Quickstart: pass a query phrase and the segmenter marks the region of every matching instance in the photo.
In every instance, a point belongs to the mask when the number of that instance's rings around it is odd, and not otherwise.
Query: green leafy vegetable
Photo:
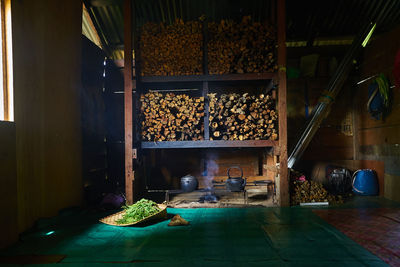
[[[145,199],[141,199],[141,200],[132,205],[123,207],[125,211],[125,212],[124,216],[120,219],[116,221],[116,223],[121,224],[127,224],[136,222],[141,220],[147,217],[155,214],[159,212],[161,210],[160,209],[154,201],[149,200]]]

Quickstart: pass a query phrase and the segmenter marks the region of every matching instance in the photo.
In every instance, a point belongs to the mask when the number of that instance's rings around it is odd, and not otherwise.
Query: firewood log
[[[260,72],[275,71],[277,68],[275,56],[276,44],[276,34],[274,28],[271,26],[252,21],[250,16],[245,16],[240,23],[229,20],[221,20],[219,23],[213,22],[208,23],[209,36],[208,49],[208,67],[210,74],[241,73],[255,73]]]
[[[204,113],[204,97],[193,98],[185,94],[176,95],[172,93],[163,94],[156,92],[150,92],[140,96],[141,106],[141,126],[142,140],[147,141],[157,141],[196,140],[204,140],[204,127],[203,123]]]
[[[208,97],[210,109],[210,133],[215,140],[257,140],[268,139],[277,140],[278,136],[276,130],[276,126],[277,117],[275,109],[275,101],[270,95],[262,94],[255,96],[247,93],[240,95],[235,92],[230,94],[223,94],[219,96],[215,94],[209,94]],[[270,116],[271,112],[275,116]]]
[[[202,21],[191,21],[185,22],[181,19],[178,19],[171,25],[147,23],[142,27],[140,37],[140,53],[142,65],[142,76],[191,75],[198,74],[202,74],[202,59],[203,55],[202,48],[203,38]]]

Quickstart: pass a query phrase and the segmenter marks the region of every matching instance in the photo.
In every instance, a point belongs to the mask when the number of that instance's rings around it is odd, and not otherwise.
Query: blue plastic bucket
[[[356,171],[353,175],[352,189],[354,193],[358,195],[367,196],[378,195],[379,191],[379,187],[376,175],[374,171],[369,169],[361,169]]]

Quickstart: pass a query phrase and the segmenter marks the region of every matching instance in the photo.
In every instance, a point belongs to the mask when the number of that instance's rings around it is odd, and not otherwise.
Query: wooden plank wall
[[[81,74],[81,57],[82,1],[76,0],[39,0],[35,1],[27,0],[12,1],[13,50],[14,56],[14,75],[16,142],[18,188],[18,227],[21,232],[31,227],[38,218],[56,215],[60,209],[75,205],[80,205],[82,196],[80,100]]]
[[[314,77],[304,77],[301,72],[299,78],[293,78],[288,80],[288,140],[290,150],[294,146],[303,127],[306,120],[305,111],[305,107],[306,99],[308,99],[308,114],[311,114],[312,110],[316,105],[322,93],[326,88],[332,75],[330,68],[335,57],[338,64],[348,47],[344,46],[331,46],[329,47],[297,48],[288,48],[288,68],[300,69],[301,57],[314,54],[320,55],[317,62]],[[352,106],[352,101],[353,97],[352,78],[349,78],[337,99],[333,104],[330,114],[323,122],[305,152],[302,158],[304,160],[331,160],[344,159],[348,160],[353,158],[353,136],[349,133],[353,131],[343,131],[342,125],[352,124],[352,115],[354,110]]]
[[[368,96],[368,82],[359,86],[355,85],[357,81],[382,72],[393,81],[392,72],[396,53],[400,47],[400,27],[389,32],[375,37],[367,47],[364,52],[359,78],[350,78],[332,107],[331,113],[325,121],[310,144],[303,157],[303,163],[300,169],[309,171],[310,175],[317,179],[323,179],[315,174],[316,169],[320,168],[321,164],[335,164],[355,170],[359,168],[370,168],[377,171],[380,185],[380,194],[387,198],[399,201],[400,197],[397,192],[400,188],[400,96],[398,88],[394,88],[392,98],[392,110],[385,120],[373,120],[367,111],[366,105]],[[306,86],[311,89],[310,102],[315,101],[318,94],[313,98],[313,91],[321,91],[324,87],[322,78],[304,79],[303,84],[295,80],[289,81],[289,95],[288,99],[289,115],[289,137],[293,138],[296,131],[291,123],[295,117],[296,112],[291,112],[298,99],[299,91]],[[352,129],[353,135],[344,135],[339,126],[346,120],[351,121],[353,125]],[[349,112],[354,118],[349,119]]]
[[[0,121],[0,175],[1,179],[0,194],[1,198],[0,205],[1,215],[2,219],[0,221],[0,249],[17,241],[18,237],[17,216],[17,184],[16,169],[15,124],[11,122]]]
[[[329,115],[323,122],[305,152],[303,158],[305,160],[313,160],[317,161],[321,159],[330,160],[349,160],[353,159],[353,134],[350,134],[352,131],[345,131],[344,127],[347,125],[352,127],[353,108],[352,103],[353,99],[352,95],[353,91],[349,80],[348,82],[341,91],[332,107]],[[309,87],[310,91],[315,97],[312,101],[316,102],[318,98],[317,91],[320,94],[326,88],[317,82],[314,83],[310,82]]]
[[[392,109],[389,115],[383,120],[376,120],[372,118],[367,111],[366,105],[368,96],[368,88],[369,82],[366,82],[360,86],[354,99],[354,104],[358,110],[356,120],[356,138],[357,142],[356,151],[356,159],[376,160],[383,161],[385,166],[384,183],[384,194],[386,198],[400,201],[400,163],[400,88],[394,88],[392,92]],[[400,26],[391,31],[376,37],[367,47],[364,54],[364,60],[361,71],[361,79],[380,73],[384,73],[394,83],[392,72],[396,53],[400,48]]]
[[[354,162],[354,131],[353,118],[356,111],[353,105],[354,91],[354,75],[352,72],[332,106],[330,113],[320,126],[303,155],[302,159],[294,168],[306,174],[307,178],[326,183],[325,174],[325,169],[327,165],[332,165],[346,167],[353,170],[363,167],[367,165],[371,168],[375,167],[370,161],[366,162],[362,161]],[[288,63],[289,67],[300,69],[300,65],[301,57],[313,54],[319,54],[314,77],[301,77],[288,80],[288,128],[289,146],[293,148],[301,130],[303,129],[305,121],[305,108],[306,98],[308,98],[308,109],[309,115],[318,102],[322,93],[326,88],[333,73],[332,64],[335,58],[338,64],[348,48],[348,46],[332,46],[328,47],[300,48],[294,48],[288,49],[289,58]],[[381,167],[378,162],[376,166]]]

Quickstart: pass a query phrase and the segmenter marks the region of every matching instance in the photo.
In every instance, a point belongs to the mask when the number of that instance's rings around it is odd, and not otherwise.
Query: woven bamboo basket
[[[116,221],[122,218],[125,213],[125,211],[123,211],[110,215],[99,220],[101,222],[109,225],[118,226],[129,226],[134,225],[145,222],[146,221],[157,219],[166,218],[167,216],[167,206],[164,204],[157,204],[160,209],[160,211],[159,212],[135,222],[127,224],[120,224],[116,223]]]

